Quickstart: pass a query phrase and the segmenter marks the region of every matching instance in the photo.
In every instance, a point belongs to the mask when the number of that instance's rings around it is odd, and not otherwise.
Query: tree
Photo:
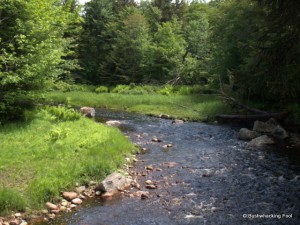
[[[68,54],[68,47],[70,42],[64,38],[64,34],[68,27],[69,22],[68,20],[69,12],[65,11],[59,1],[55,0],[5,0],[0,2],[0,93],[0,117],[2,121],[16,118],[21,116],[24,105],[20,104],[26,100],[28,106],[32,96],[36,91],[43,90],[49,82],[53,82],[60,75],[71,69],[66,67],[65,58]]]
[[[148,28],[148,24],[145,18],[138,9],[131,7],[121,12],[119,16],[119,21],[113,23],[111,29],[115,30],[115,42],[112,47],[112,50],[110,54],[110,63],[114,69],[112,72],[113,76],[113,81],[116,82],[127,83],[134,82],[138,83],[142,82],[147,69],[146,67],[147,55],[148,49],[150,45],[150,38]]]
[[[193,2],[185,9],[183,17],[183,31],[185,39],[187,43],[186,51],[183,59],[186,66],[185,70],[183,74],[182,78],[185,83],[199,83],[204,81],[202,80],[208,80],[208,64],[211,56],[210,51],[209,31],[210,27],[209,20],[209,8],[206,4],[197,2]]]
[[[82,74],[81,72],[83,78],[92,82],[97,83],[101,81],[103,76],[102,69],[106,61],[108,55],[111,49],[112,41],[112,36],[107,33],[107,26],[109,22],[113,19],[113,8],[112,1],[108,0],[93,0],[85,4],[83,15],[84,20],[82,33],[80,38],[79,47],[79,60],[80,64],[83,69]]]
[[[183,64],[183,57],[185,53],[186,43],[181,32],[181,24],[176,20],[171,20],[173,21],[163,23],[159,28],[157,32],[154,36],[154,45],[152,51],[152,55],[149,61],[149,66],[151,69],[151,73],[148,75],[150,79],[162,82],[174,81],[181,78],[181,72]]]

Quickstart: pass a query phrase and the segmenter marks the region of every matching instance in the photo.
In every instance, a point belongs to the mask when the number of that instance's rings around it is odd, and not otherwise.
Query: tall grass
[[[15,123],[6,125],[0,129],[0,141],[1,145],[0,154],[0,214],[12,210],[23,210],[25,205],[31,208],[38,208],[43,205],[45,201],[51,201],[53,197],[59,195],[59,191],[73,187],[75,183],[79,183],[83,184],[91,180],[99,180],[123,164],[125,155],[126,157],[135,150],[132,144],[117,129],[98,124],[91,120],[81,117],[74,120],[77,117],[76,112],[66,110],[65,114],[62,113],[63,109],[59,107],[56,111],[52,108],[48,108],[39,111],[34,118],[25,123]],[[19,202],[14,199],[16,195]]]
[[[211,118],[220,113],[228,112],[230,109],[220,98],[215,95],[175,95],[147,94],[139,95],[112,93],[104,93],[98,94],[91,92],[83,92],[73,91],[71,92],[50,92],[46,97],[47,101],[52,101],[58,103],[70,103],[75,106],[83,106],[83,105],[102,108],[100,107],[121,110],[125,110],[138,113],[159,115],[160,114],[167,114],[175,118],[179,118],[202,121]]]

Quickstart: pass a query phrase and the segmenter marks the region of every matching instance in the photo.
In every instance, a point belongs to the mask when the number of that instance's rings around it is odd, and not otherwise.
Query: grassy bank
[[[38,112],[38,113],[28,117],[27,122],[9,124],[0,128],[0,141],[1,145],[0,156],[0,214],[6,214],[12,211],[23,211],[26,209],[36,209],[42,206],[46,201],[50,201],[54,197],[59,195],[59,191],[73,187],[75,183],[83,184],[91,180],[99,180],[123,164],[125,156],[135,151],[133,145],[117,129],[97,124],[93,121],[82,117],[77,113],[70,109],[66,109],[62,107],[49,107]]]
[[[67,92],[55,91],[53,92],[49,92],[46,96],[47,102],[66,103],[75,106],[89,106],[103,108],[107,108],[119,110],[124,110],[137,113],[158,115],[161,114],[167,114],[175,118],[179,118],[191,120],[205,121],[213,118],[216,114],[228,112],[230,109],[220,98],[215,95],[173,95],[151,94],[131,94],[109,93],[98,93],[79,91],[73,91]]]

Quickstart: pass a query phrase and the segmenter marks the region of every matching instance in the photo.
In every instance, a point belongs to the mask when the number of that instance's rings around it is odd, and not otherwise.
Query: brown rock
[[[49,210],[58,210],[58,206],[55,205],[55,204],[48,202],[47,201],[46,206]]]
[[[53,214],[57,214],[61,211],[59,209],[57,210],[51,210],[50,212]]]
[[[79,198],[76,198],[71,201],[73,204],[79,205],[82,204],[83,201]]]
[[[148,165],[147,167],[146,165],[146,170],[148,170],[152,171],[153,170],[153,166],[152,165]]]
[[[10,220],[9,225],[19,225],[20,221],[17,219],[15,219],[11,221]]]
[[[62,196],[66,199],[70,201],[78,197],[78,194],[75,192],[63,192]]]

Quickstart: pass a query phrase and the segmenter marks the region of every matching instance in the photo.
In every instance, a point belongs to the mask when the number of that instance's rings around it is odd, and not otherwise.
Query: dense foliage
[[[37,91],[42,91],[55,83],[64,86],[71,85],[70,73],[77,82],[98,85],[111,85],[137,83],[142,84],[209,84],[224,91],[245,99],[250,99],[260,102],[279,102],[283,105],[288,102],[294,103],[300,98],[299,83],[300,57],[299,4],[297,0],[283,1],[259,0],[213,0],[208,3],[203,1],[167,0],[142,1],[138,3],[133,0],[91,0],[81,9],[76,0],[2,0],[0,4],[0,113],[1,121],[15,118],[21,115],[24,107],[29,105],[36,96]],[[68,81],[67,85],[61,82]]]
[[[13,119],[20,116],[24,107],[30,105],[31,100],[36,92],[44,89],[46,85],[57,80],[61,76],[67,74],[70,70],[75,68],[76,62],[70,57],[72,54],[71,44],[73,39],[65,34],[71,34],[77,29],[71,26],[79,19],[78,12],[72,7],[71,0],[62,2],[56,0],[4,0],[0,2],[0,116],[1,120],[8,119]]]

